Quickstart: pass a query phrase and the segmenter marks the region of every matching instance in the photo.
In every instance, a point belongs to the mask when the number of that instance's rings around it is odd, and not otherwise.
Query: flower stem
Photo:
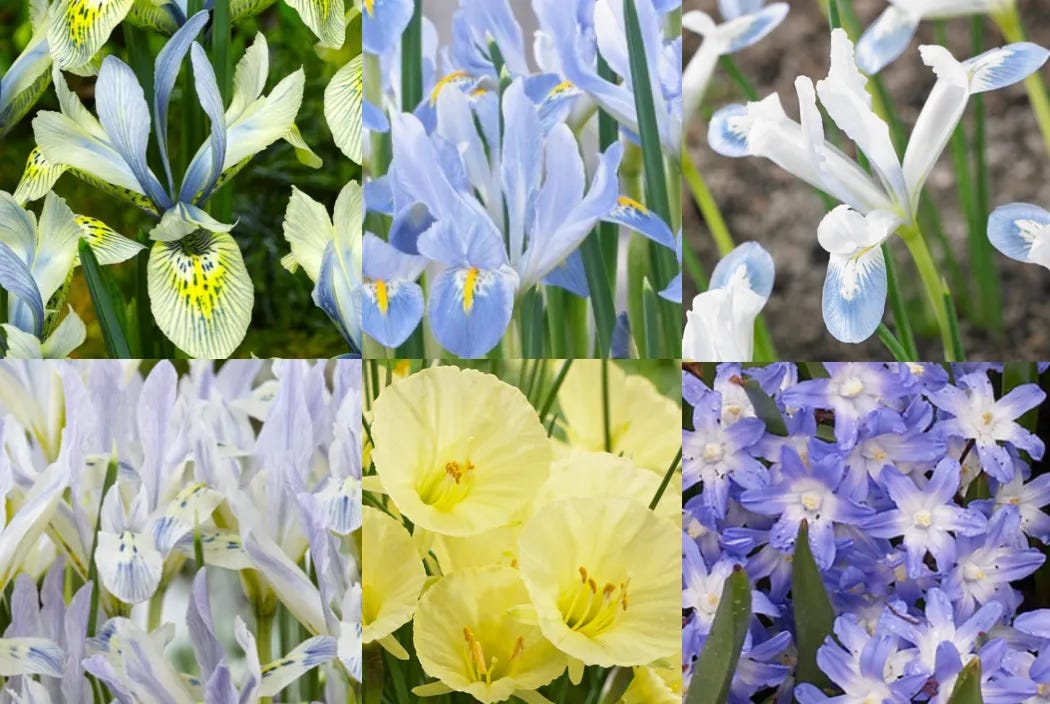
[[[682,168],[684,176],[702,216],[710,230],[720,256],[726,256],[735,246],[724,218],[699,170],[693,161],[692,156],[687,150],[683,150]]]
[[[1025,86],[1048,151],[1050,153],[1050,98],[1039,72],[1038,70],[1024,79]],[[993,19],[999,27],[1007,41],[1012,43],[1025,41],[1025,32],[1016,7],[1011,2],[1009,7],[1004,11],[993,15]]]
[[[271,638],[273,626],[274,609],[264,609],[256,611],[256,642],[258,658],[261,666],[265,666],[273,659],[272,655]],[[259,700],[264,704],[269,704],[271,698],[263,698]]]
[[[160,625],[162,615],[164,591],[158,590],[149,601],[148,614],[148,633],[156,630]]]
[[[955,356],[955,345],[945,298],[951,294],[946,283],[938,272],[924,238],[917,225],[901,227],[901,235],[910,252],[918,270],[923,285],[934,313],[943,345],[946,361],[959,361]]]

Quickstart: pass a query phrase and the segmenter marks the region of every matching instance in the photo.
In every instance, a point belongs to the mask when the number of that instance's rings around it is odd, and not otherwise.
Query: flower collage
[[[1050,704],[1050,337],[1050,12],[1034,0],[0,0],[0,704]]]

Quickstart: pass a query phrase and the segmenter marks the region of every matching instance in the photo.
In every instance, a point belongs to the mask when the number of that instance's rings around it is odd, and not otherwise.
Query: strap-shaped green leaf
[[[747,632],[751,614],[751,584],[742,567],[736,566],[724,585],[722,594],[709,635],[699,658],[694,665],[694,673],[689,687],[686,704],[719,704],[726,701]]]
[[[100,326],[108,354],[113,358],[132,358],[131,352],[118,315],[117,310],[94,252],[86,239],[79,241],[79,257],[89,292]]]
[[[817,651],[832,632],[834,617],[834,612],[810,547],[808,536],[808,523],[803,519],[798,532],[792,562],[792,601],[797,634],[798,656],[797,683],[808,682],[820,687],[831,686],[831,682],[817,664]]]

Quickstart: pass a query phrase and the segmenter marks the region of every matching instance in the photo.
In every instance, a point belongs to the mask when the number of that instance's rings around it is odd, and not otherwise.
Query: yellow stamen
[[[464,282],[463,289],[463,308],[464,312],[468,313],[472,310],[479,272],[476,267],[471,267],[467,272]]]
[[[597,581],[589,575],[585,567],[579,567],[581,582],[572,592],[571,598],[567,593],[561,610],[564,622],[570,629],[588,636],[597,635],[613,625],[619,617],[619,613],[628,609],[628,587],[630,579],[617,583],[607,582],[600,589]]]
[[[370,17],[374,15],[374,4],[375,0],[364,0],[364,5],[367,13]]]

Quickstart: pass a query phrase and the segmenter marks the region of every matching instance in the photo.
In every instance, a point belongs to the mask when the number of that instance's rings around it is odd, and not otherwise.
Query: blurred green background
[[[235,65],[258,31],[264,34],[270,49],[270,69],[266,93],[282,78],[303,66],[306,76],[304,99],[296,122],[308,144],[325,163],[317,170],[299,163],[291,146],[280,141],[255,157],[223,190],[231,191],[235,226],[234,232],[256,291],[251,327],[234,356],[321,358],[344,354],[348,350],[330,321],[311,299],[312,283],[301,270],[292,276],[279,262],[289,250],[281,226],[293,184],[327,207],[330,212],[340,190],[350,179],[360,180],[360,168],[347,159],[335,145],[323,114],[323,91],[334,74],[350,57],[361,52],[361,21],[359,16],[348,26],[346,46],[340,51],[322,50],[295,11],[279,0],[258,16],[241,21],[233,27],[231,53]],[[67,200],[74,213],[94,216],[128,237],[138,240],[140,231],[153,225],[148,215],[67,174],[57,182],[54,191]],[[31,112],[0,141],[0,190],[13,192],[21,176],[27,157],[35,144],[31,120],[38,110],[59,110],[53,87],[49,88]],[[27,1],[7,0],[0,6],[0,76],[4,73],[31,38]],[[74,354],[82,358],[107,356],[88,292],[78,269],[70,286],[69,301],[87,325],[88,339]],[[150,55],[155,58],[168,37],[125,24],[114,31],[104,50],[127,60],[126,31],[133,31],[148,42]],[[104,268],[129,301],[135,289],[136,264],[134,260]],[[173,153],[178,153],[182,93],[179,81],[172,96],[168,134]],[[90,111],[95,114],[94,79],[66,74],[67,80]],[[28,206],[38,213],[42,201]]]

